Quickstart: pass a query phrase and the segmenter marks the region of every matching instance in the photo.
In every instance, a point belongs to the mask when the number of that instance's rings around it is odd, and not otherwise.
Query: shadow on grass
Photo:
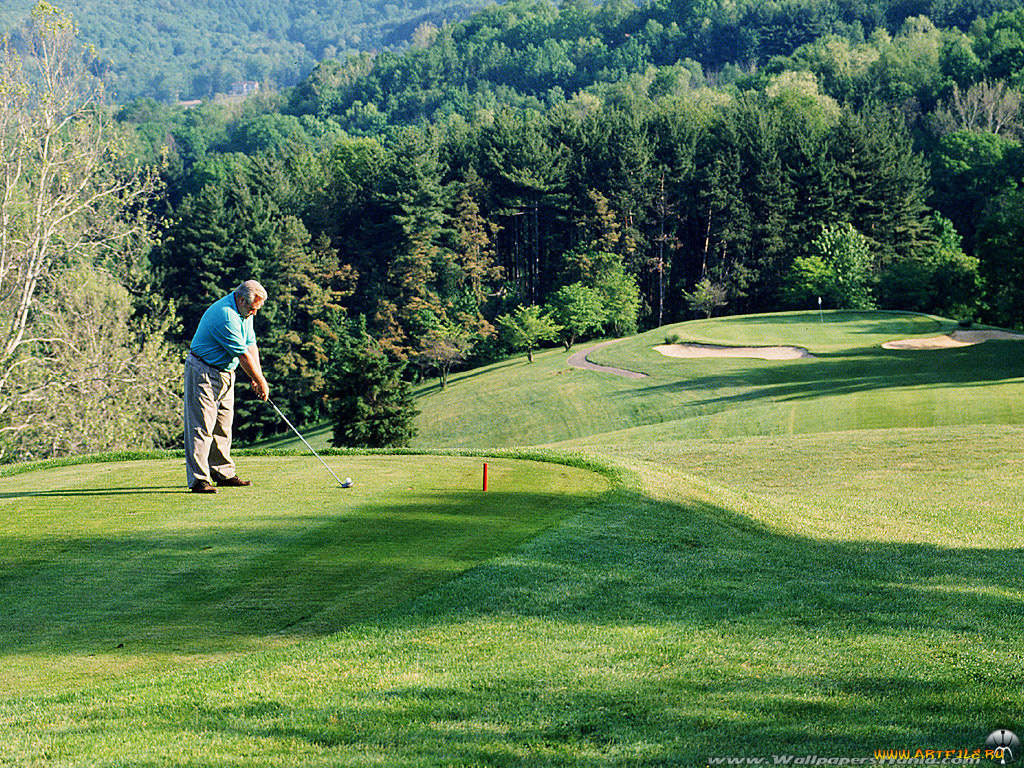
[[[141,530],[116,536],[92,535],[52,528],[36,535],[7,534],[0,538],[0,655],[26,652],[78,655],[125,644],[124,654],[168,648],[191,655],[230,649],[230,638],[320,634],[333,631],[404,602],[518,544],[580,508],[582,498],[558,494],[439,491],[419,494],[417,501],[392,504],[349,505],[262,518],[187,515],[187,524],[154,521],[155,530]],[[24,496],[51,498],[132,494],[139,489],[91,490],[29,493]]]
[[[617,492],[509,557],[489,562],[403,606],[375,604],[383,616],[301,652],[302,675],[292,687],[260,683],[275,668],[262,658],[231,672],[222,684],[234,697],[190,693],[169,681],[158,709],[147,710],[153,728],[177,728],[185,738],[238,744],[254,765],[277,763],[255,758],[257,744],[297,744],[315,751],[317,765],[362,761],[401,765],[705,765],[708,755],[762,756],[780,754],[868,757],[873,749],[911,748],[975,749],[993,727],[1010,727],[1024,671],[1014,663],[1023,627],[1021,549],[957,549],[929,545],[819,540],[780,533],[728,508],[696,501],[658,502],[636,493]],[[266,580],[235,579],[243,596],[258,597],[282,576],[289,601],[312,605],[293,574],[316,568],[322,586],[351,589],[328,564],[333,558],[302,559],[281,550],[279,560],[253,562]],[[430,558],[378,561],[370,581],[392,571],[424,585]],[[232,632],[237,619],[222,611],[209,616],[206,631]],[[107,706],[110,720],[137,723],[116,693]],[[476,514],[466,500],[455,499],[446,512],[473,525]],[[86,696],[89,730],[102,727],[94,697]],[[349,669],[374,670],[366,683],[334,676]],[[203,592],[190,577],[184,585],[201,605]],[[184,541],[187,550],[214,537]],[[317,535],[331,540],[342,532],[323,530]],[[344,566],[363,570],[368,560]]]
[[[524,357],[514,357],[500,362],[485,365],[467,370],[459,370],[451,372],[446,386],[442,388],[440,376],[424,376],[424,381],[433,380],[428,383],[422,383],[415,388],[417,396],[424,396],[448,391],[455,385],[484,375],[488,375],[500,370],[528,364]]]
[[[48,643],[71,655],[123,645],[124,655],[165,643],[186,654],[225,649],[234,637],[325,635],[359,621],[357,628],[302,648],[295,687],[264,687],[277,662],[263,655],[241,662],[212,683],[197,675],[182,686],[172,676],[145,714],[146,727],[202,742],[235,743],[251,765],[280,764],[283,753],[257,760],[260,745],[298,743],[314,750],[321,765],[363,761],[394,765],[704,765],[708,755],[808,754],[865,757],[875,748],[976,748],[994,727],[1011,727],[1024,672],[1016,662],[1023,627],[1021,549],[952,548],[921,544],[821,540],[780,533],[733,509],[688,498],[670,504],[621,490],[592,501],[585,511],[566,519],[579,505],[554,494],[442,493],[417,503],[302,517],[271,529],[233,524],[164,534],[5,537],[0,554],[0,654],[46,652]],[[121,691],[62,699],[91,735],[139,727],[138,715]],[[360,687],[323,670],[380,669],[378,683]],[[125,764],[146,765],[147,756],[117,754]],[[532,541],[537,532],[562,520],[563,525]],[[221,684],[228,693],[195,692]],[[467,640],[465,626],[482,623]],[[488,561],[518,545],[514,555]]]
[[[869,627],[906,631],[957,630],[996,630],[1013,614],[1016,621],[1024,621],[1016,594],[1024,587],[1024,577],[1017,567],[1024,549],[953,549],[925,544],[819,540],[780,534],[734,511],[711,505],[662,505],[633,494],[618,504],[622,516],[612,525],[582,531],[571,539],[555,538],[530,558],[501,566],[501,593],[493,600],[481,592],[465,602],[481,612],[508,612],[508,594],[530,594],[530,599],[512,602],[518,615],[565,620],[632,621],[668,618],[692,627],[714,627],[723,622],[754,621],[758,626],[827,627],[841,634]],[[624,530],[632,509],[653,512],[636,531]],[[572,590],[565,591],[565,575],[572,574]]]
[[[542,680],[505,682],[500,688],[425,686],[390,689],[355,702],[296,710],[294,703],[251,701],[240,706],[212,707],[203,705],[180,713],[184,723],[196,718],[195,732],[202,735],[208,727],[221,737],[247,743],[298,743],[345,764],[350,759],[400,766],[706,766],[710,755],[766,759],[765,765],[777,764],[769,755],[793,755],[807,763],[807,755],[868,758],[877,750],[928,745],[939,730],[944,747],[971,750],[983,747],[986,732],[951,714],[932,712],[927,725],[885,723],[874,729],[881,708],[860,694],[845,699],[820,697],[811,692],[819,683],[810,673],[763,677],[755,683],[732,680],[703,683],[681,674],[655,682],[632,682],[602,691]],[[887,694],[912,691],[921,699],[937,703],[955,699],[962,692],[955,683],[925,684],[909,676],[879,679]]]
[[[468,371],[461,371],[453,372],[449,378],[449,385],[469,380],[485,374],[489,374],[495,371],[528,364],[522,357],[515,357],[498,363],[472,369]],[[436,386],[436,390],[441,390],[439,381]]]
[[[244,737],[286,736],[354,755],[388,743],[393,754],[429,764],[704,765],[707,755],[811,754],[866,757],[875,749],[906,747],[980,748],[987,733],[1016,712],[1016,691],[1024,681],[1024,671],[1012,663],[1024,620],[1018,599],[1024,584],[1019,567],[1022,549],[954,549],[921,544],[825,541],[780,534],[730,509],[707,504],[665,504],[623,493],[616,502],[571,522],[556,535],[543,537],[514,558],[485,566],[423,598],[411,609],[393,617],[376,639],[390,648],[395,636],[424,631],[430,638],[415,655],[421,685],[386,683],[370,697],[339,694],[337,707],[290,709],[280,716],[228,718]],[[442,652],[430,652],[439,632],[482,618],[509,627],[509,647],[481,651],[475,667],[450,688],[430,684],[430,671],[465,663],[458,641]],[[223,722],[224,711],[208,711],[205,723]]]
[[[929,743],[978,748],[988,730],[1017,711],[1008,692],[1024,682],[1024,671],[1014,665],[1010,680],[1000,681],[1013,652],[1002,654],[1002,663],[980,664],[979,647],[1012,649],[1024,625],[1020,602],[1024,581],[1018,566],[1023,549],[954,549],[921,544],[825,541],[782,535],[728,509],[707,504],[663,505],[636,496],[622,501],[619,514],[571,539],[556,539],[501,572],[502,593],[490,601],[483,591],[467,595],[462,607],[551,621],[600,626],[648,626],[678,641],[674,660],[656,640],[644,652],[657,660],[620,681],[619,704],[635,706],[641,717],[623,747],[627,753],[646,743],[674,746],[650,764],[698,765],[710,754],[813,753],[835,755],[868,754],[860,750]],[[605,720],[598,731],[603,735],[622,730],[622,723],[601,704],[589,716]],[[574,729],[570,739],[601,739]]]
[[[191,493],[187,487],[179,486],[153,486],[151,487],[120,487],[104,489],[69,489],[57,491],[49,490],[28,490],[20,492],[6,493],[0,493],[0,499],[30,498],[37,497],[72,498],[94,496],[130,496],[138,494],[168,494]]]

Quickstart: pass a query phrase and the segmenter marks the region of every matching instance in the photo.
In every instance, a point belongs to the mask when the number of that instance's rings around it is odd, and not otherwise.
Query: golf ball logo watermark
[[[986,750],[992,752],[992,760],[1002,765],[1007,765],[1016,761],[1020,753],[1020,741],[1014,732],[1004,729],[1000,729],[990,733],[986,740]]]

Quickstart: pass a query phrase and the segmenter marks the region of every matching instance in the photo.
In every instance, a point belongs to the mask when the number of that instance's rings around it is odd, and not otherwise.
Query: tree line
[[[446,98],[444,78],[460,100],[482,89],[491,103],[508,101],[513,92],[544,100],[552,87],[569,94],[596,81],[617,82],[623,75],[688,61],[708,72],[765,65],[773,56],[787,56],[802,45],[832,34],[855,40],[881,28],[895,35],[907,17],[926,16],[941,28],[966,30],[977,18],[1020,7],[1014,0],[777,0],[651,0],[638,4],[618,0],[597,5],[581,0],[555,5],[530,1],[486,8],[477,0],[405,3],[359,2],[335,3],[324,0],[293,0],[286,2],[203,0],[125,0],[116,6],[96,0],[68,0],[65,6],[80,27],[82,41],[96,49],[95,68],[119,104],[148,96],[164,103],[223,94],[234,81],[253,80],[288,88],[296,84],[323,62],[319,86],[311,81],[297,98],[324,106],[324,97],[343,111],[361,112],[370,104],[389,111],[396,108],[409,117]],[[367,55],[383,51],[374,64],[376,75],[350,94],[336,88],[334,60],[355,59],[357,69],[367,67]],[[21,44],[25,19],[35,0],[10,0],[0,10],[0,28]],[[434,52],[407,58],[408,49],[423,51],[436,43]],[[452,57],[472,60],[469,68],[452,66]],[[330,93],[315,93],[325,83]],[[363,117],[373,123],[372,109]]]
[[[562,104],[543,113],[506,109],[478,125],[403,127],[384,139],[341,138],[322,152],[296,143],[259,155],[217,154],[194,164],[169,197],[180,198],[154,261],[163,284],[173,287],[185,328],[193,328],[200,312],[227,286],[248,274],[265,282],[277,298],[267,304],[267,358],[278,362],[277,379],[300,376],[288,389],[314,413],[319,392],[313,361],[331,334],[330,312],[365,317],[367,331],[391,358],[429,367],[490,359],[508,349],[498,331],[520,307],[545,307],[568,345],[590,333],[626,333],[691,317],[699,305],[692,296],[700,284],[716,291],[728,312],[753,312],[810,307],[822,295],[829,306],[878,306],[974,317],[982,299],[978,260],[965,254],[951,223],[928,207],[928,169],[900,115],[885,106],[842,107],[797,85],[729,98],[694,97],[584,109]],[[859,290],[837,288],[856,271]]]
[[[343,277],[337,295],[344,316],[359,317],[381,351],[413,372],[440,374],[542,342],[628,332],[715,311],[754,312],[814,306],[899,308],[1018,326],[1021,285],[1005,278],[1016,255],[1005,233],[1014,229],[1014,180],[1019,177],[1020,102],[1011,62],[1024,28],[1024,12],[1008,3],[890,4],[811,2],[724,5],[688,3],[632,5],[518,1],[477,13],[465,23],[420,31],[417,45],[406,52],[323,63],[298,87],[251,103],[233,114],[191,113],[179,133],[152,103],[139,126],[171,126],[171,136],[188,138],[171,153],[170,209],[192,211],[200,196],[229,200],[223,216],[246,221],[232,210],[243,184],[210,171],[230,159],[279,210]],[[185,215],[172,227],[157,262],[193,275],[219,273],[202,265],[205,238]],[[727,30],[749,32],[750,47],[736,46]],[[304,406],[312,417],[318,408],[315,386]],[[932,12],[945,26],[903,13]],[[187,257],[173,243],[195,241]]]
[[[258,278],[272,293],[257,328],[276,400],[306,423],[330,415],[341,443],[378,444],[408,440],[409,380],[480,363],[542,344],[631,332],[698,316],[824,306],[908,309],[1020,327],[1024,321],[1020,90],[1013,58],[1024,49],[1024,12],[1005,3],[903,3],[906,12],[929,10],[948,26],[924,17],[901,18],[890,4],[823,2],[563,5],[517,0],[452,26],[422,29],[408,52],[322,63],[301,85],[231,105],[209,103],[187,111],[140,99],[112,114],[124,157],[153,167],[146,193],[121,213],[150,238],[122,238],[139,249],[99,264],[135,264],[97,272],[126,295],[131,339],[149,339],[163,360],[185,347],[202,310],[244,278]],[[709,67],[733,28],[756,30],[753,60],[731,59],[717,71]],[[280,429],[271,413],[243,401],[239,419],[243,439],[257,439]],[[529,70],[522,52],[546,49],[554,63],[563,44],[574,65]],[[172,323],[146,335],[155,318],[142,295],[168,296]],[[70,450],[25,441],[20,456]],[[678,37],[676,49],[654,43],[665,35]],[[774,34],[792,21],[789,38]]]

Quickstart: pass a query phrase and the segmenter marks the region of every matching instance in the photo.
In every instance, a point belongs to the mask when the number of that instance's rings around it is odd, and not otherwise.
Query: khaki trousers
[[[185,362],[184,397],[184,412],[186,475],[187,484],[190,488],[196,481],[203,480],[213,483],[213,475],[223,478],[235,477],[236,471],[235,466],[230,454],[232,426],[234,411],[234,395],[235,371],[225,372],[207,365],[190,353]]]

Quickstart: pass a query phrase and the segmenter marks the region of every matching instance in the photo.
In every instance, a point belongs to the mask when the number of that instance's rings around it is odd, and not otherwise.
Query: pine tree
[[[473,189],[480,187],[480,180],[474,169],[470,168],[457,200],[452,225],[455,240],[451,249],[453,259],[460,273],[457,280],[458,287],[466,289],[479,306],[483,305],[496,282],[502,278],[504,271],[495,261],[494,236],[497,228],[481,215],[479,205],[473,195]]]
[[[197,169],[210,180],[196,193],[185,197],[160,251],[159,262],[165,284],[175,285],[175,295],[181,299],[182,343],[189,342],[205,309],[247,279],[258,279],[268,291],[268,301],[254,323],[264,369],[278,402],[305,420],[318,418],[326,347],[332,338],[327,319],[353,291],[354,276],[351,269],[340,266],[337,254],[322,240],[315,247],[301,219],[284,211],[275,196],[281,189],[266,166],[257,160],[234,159],[218,167]],[[235,433],[242,442],[276,432],[282,427],[272,411],[242,393],[236,403]],[[239,377],[242,390],[246,384],[244,375]]]
[[[771,307],[777,299],[783,275],[791,259],[792,224],[796,207],[797,192],[792,186],[784,156],[788,149],[784,121],[789,116],[773,105],[763,105],[756,102],[747,106],[738,117],[745,125],[745,158],[751,169],[747,195],[752,216],[751,227],[750,261],[757,266],[758,280],[751,288],[750,303],[756,307]]]
[[[420,337],[444,315],[442,303],[437,294],[435,281],[438,267],[444,260],[441,246],[445,195],[440,182],[436,143],[433,137],[416,130],[409,129],[399,132],[389,150],[381,184],[380,200],[386,216],[386,225],[379,230],[378,259],[371,275],[366,275],[366,287],[378,296],[378,309],[372,316],[372,330],[391,356],[397,359],[406,359]]]
[[[915,153],[903,119],[888,108],[871,106],[859,114],[845,112],[834,130],[834,153],[838,175],[845,180],[836,213],[877,244],[880,266],[884,267],[895,258],[912,254],[934,243],[927,222],[926,192],[927,170],[921,157]]]
[[[499,244],[499,261],[514,284],[514,292],[532,302],[541,300],[549,286],[550,276],[548,268],[554,248],[554,231],[563,218],[567,200],[564,194],[566,172],[569,154],[566,147],[550,135],[549,127],[539,118],[504,110],[481,134],[482,173],[490,182],[492,198],[488,208],[503,220],[504,235]]]
[[[750,209],[744,194],[744,166],[733,136],[729,136],[730,131],[723,126],[723,139],[730,142],[716,153],[706,169],[706,187],[702,196],[701,225],[705,227],[701,257],[702,261],[701,278],[709,277],[726,285],[731,296],[743,298],[749,285],[757,279],[757,266],[748,258],[752,226]]]
[[[701,118],[700,112],[674,101],[661,104],[650,120],[659,172],[653,197],[649,238],[654,248],[647,267],[652,273],[652,287],[647,291],[648,303],[654,310],[654,323],[659,326],[663,324],[667,315],[671,315],[684,286],[700,280],[699,263],[696,259],[696,217],[691,215],[698,158],[708,130],[707,122]]]
[[[405,447],[416,433],[414,419],[418,412],[415,408],[411,386],[401,377],[406,363],[391,361],[380,345],[367,334],[365,321],[361,318],[354,322],[339,322],[335,324],[337,340],[331,345],[330,362],[326,373],[324,393],[332,426],[332,443],[335,447]]]
[[[225,294],[226,275],[231,269],[233,257],[232,235],[223,186],[210,184],[204,187],[196,194],[187,196],[180,205],[159,249],[154,254],[154,264],[162,284],[175,287],[176,305],[185,334],[191,333],[210,304]]]

